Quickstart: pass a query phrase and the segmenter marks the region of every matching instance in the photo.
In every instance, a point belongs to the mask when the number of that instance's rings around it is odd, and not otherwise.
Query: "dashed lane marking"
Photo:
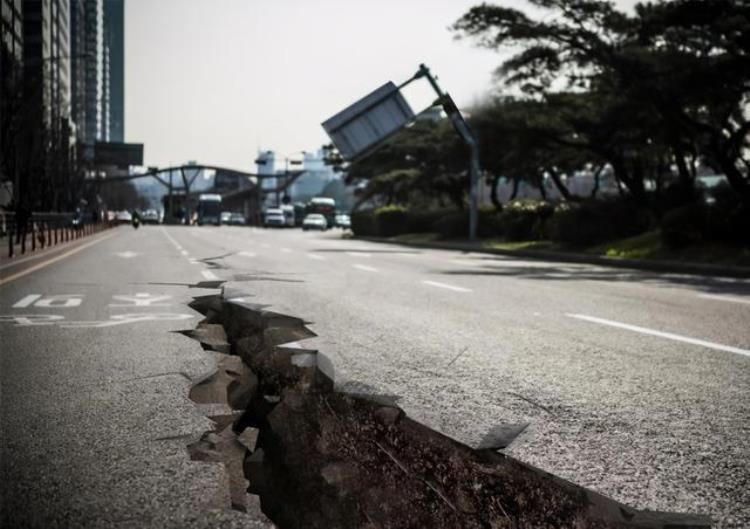
[[[308,258],[315,260],[323,261],[326,260],[325,257],[322,256],[317,254],[311,253],[307,253],[309,254],[306,254]]]
[[[423,280],[422,283],[431,286],[445,289],[453,291],[458,292],[466,293],[473,292],[471,289],[439,282],[432,281],[428,280]]]
[[[251,258],[256,256],[256,253],[247,251],[243,251],[238,253],[240,254],[238,255]]]
[[[370,266],[358,264],[354,264],[353,267],[363,271],[372,272],[378,272],[378,269],[375,268]]]
[[[346,253],[351,256],[357,257],[370,258],[371,258],[371,253],[366,252],[352,251],[347,251]]]
[[[703,340],[671,333],[605,319],[581,314],[569,314],[566,314],[566,316],[581,320],[617,328],[648,335],[655,336],[675,341],[697,345],[712,349],[738,354],[746,356],[750,356],[750,350],[725,345]]]

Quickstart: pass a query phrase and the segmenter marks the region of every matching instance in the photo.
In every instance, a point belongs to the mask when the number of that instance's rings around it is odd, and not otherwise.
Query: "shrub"
[[[361,236],[377,236],[378,234],[373,210],[365,210],[363,211],[358,211],[352,212],[350,216],[352,232],[356,235]]]
[[[377,230],[377,235],[384,237],[394,236],[408,232],[408,226],[407,222],[408,214],[406,208],[399,206],[386,206],[376,209],[374,213]]]
[[[593,200],[580,203],[564,203],[557,206],[547,226],[549,236],[553,241],[574,246],[586,246],[600,243],[610,240],[628,237],[640,234],[647,230],[650,225],[650,216],[646,210],[640,208],[632,201],[626,198],[603,200]]]
[[[416,210],[410,210],[408,215],[407,224],[408,231],[411,233],[423,233],[432,232],[437,221],[450,214],[455,213],[455,210],[448,210],[444,209],[438,210],[427,210],[420,209]]]
[[[702,241],[707,230],[707,211],[705,206],[699,203],[696,203],[676,208],[666,213],[662,219],[661,224],[662,241],[668,248],[677,249]]]
[[[457,211],[455,212],[446,213],[433,224],[433,231],[437,232],[441,238],[445,239],[465,237],[468,233],[469,225],[468,212]]]

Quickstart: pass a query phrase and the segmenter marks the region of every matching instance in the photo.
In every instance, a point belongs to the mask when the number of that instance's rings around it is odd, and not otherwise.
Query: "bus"
[[[336,204],[334,198],[322,197],[313,197],[307,205],[307,214],[316,213],[321,214],[325,217],[329,227],[335,226]]]
[[[204,224],[212,224],[219,226],[221,223],[222,202],[221,195],[215,194],[201,194],[199,196],[197,208],[197,224],[200,226]]]

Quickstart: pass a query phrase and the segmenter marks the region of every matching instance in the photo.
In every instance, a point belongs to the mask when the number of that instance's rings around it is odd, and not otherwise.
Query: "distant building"
[[[104,0],[104,41],[107,59],[105,70],[107,74],[107,97],[104,101],[108,101],[106,130],[109,142],[124,142],[124,0]]]
[[[90,161],[92,154],[92,147],[96,141],[109,142],[124,142],[124,0],[72,0],[71,11],[71,39],[73,78],[73,118],[78,130],[77,139],[84,147],[84,158]]]
[[[304,154],[303,167],[304,173],[297,178],[290,188],[288,193],[293,201],[306,201],[315,196],[318,196],[329,183],[333,181],[341,178],[340,174],[335,172],[332,166],[326,165],[325,160],[324,151],[321,149],[316,152]]]

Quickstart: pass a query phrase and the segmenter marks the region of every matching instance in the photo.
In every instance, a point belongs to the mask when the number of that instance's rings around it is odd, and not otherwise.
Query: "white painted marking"
[[[201,273],[205,279],[210,280],[215,280],[219,279],[218,276],[211,271],[209,270],[202,270]]]
[[[283,246],[280,250],[285,253],[292,253],[292,250],[288,248],[284,247]]]
[[[370,266],[358,264],[354,264],[353,267],[358,269],[361,270],[369,272],[377,272],[379,271],[375,268]]]
[[[355,251],[347,251],[346,253],[351,256],[356,257],[371,258],[371,253]]]
[[[73,321],[65,322],[60,324],[60,328],[99,328],[108,327],[132,323],[151,321],[163,321],[184,320],[193,318],[194,315],[174,313],[136,313],[132,314],[123,314],[110,316],[110,320],[100,321]]]
[[[750,299],[746,298],[742,298],[734,296],[717,295],[709,294],[698,294],[698,296],[703,298],[722,301],[746,304],[750,304]]]
[[[115,255],[119,256],[119,257],[127,259],[132,258],[140,254],[137,253],[129,250],[128,251],[116,253]]]
[[[580,314],[566,314],[566,316],[582,320],[640,333],[705,347],[712,349],[739,354],[741,355],[750,356],[750,350],[743,349],[680,335],[614,321]]]
[[[0,323],[13,323],[17,326],[51,325],[60,320],[64,320],[64,316],[57,315],[26,314],[28,315],[0,315]]]
[[[43,296],[36,294],[32,294],[26,296],[20,300],[11,307],[16,308],[25,308],[31,305],[37,300]]]
[[[243,251],[238,254],[243,256],[251,258],[256,256],[256,253],[247,251]]]
[[[136,306],[141,307],[169,306],[169,303],[161,303],[171,298],[171,295],[153,295],[141,292],[134,295],[114,295],[112,299],[123,303],[112,303],[108,305],[111,307],[132,307]]]
[[[467,288],[457,286],[438,282],[427,280],[423,280],[422,283],[428,285],[439,288],[441,288],[458,292],[468,293],[473,291]]]
[[[76,307],[81,305],[83,296],[78,294],[72,294],[70,295],[54,295],[45,297],[35,302],[33,306],[47,308],[69,308]]]
[[[307,253],[309,254],[306,254],[308,258],[321,261],[327,260],[322,256],[317,254],[311,253]]]
[[[189,253],[185,250],[181,250],[182,255],[183,255],[187,256],[188,254]]]

